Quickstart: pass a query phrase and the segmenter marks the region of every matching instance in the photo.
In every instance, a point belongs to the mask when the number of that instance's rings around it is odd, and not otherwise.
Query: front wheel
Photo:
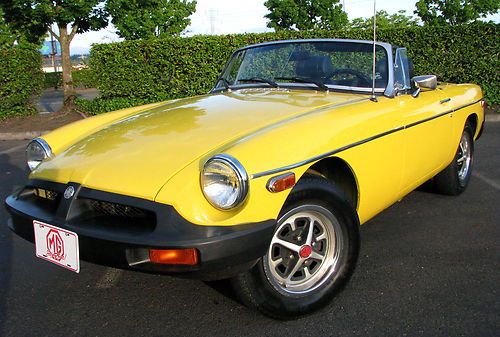
[[[342,287],[353,272],[359,249],[358,219],[356,214],[341,192],[336,187],[320,177],[308,176],[300,180],[289,197],[279,217],[277,226],[267,252],[251,270],[236,277],[233,281],[236,292],[244,303],[272,317],[282,319],[291,319],[309,313],[326,305]]]
[[[462,193],[466,188],[469,182],[471,176],[472,170],[474,146],[473,137],[473,130],[469,123],[466,125],[461,136],[460,142],[453,161],[441,172],[434,177],[434,184],[437,192],[447,195],[457,195]]]

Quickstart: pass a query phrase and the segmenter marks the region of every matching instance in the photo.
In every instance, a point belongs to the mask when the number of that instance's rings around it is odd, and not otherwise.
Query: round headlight
[[[31,141],[28,145],[26,150],[27,162],[28,167],[32,171],[41,164],[41,162],[52,155],[52,152],[50,147],[43,139],[39,138],[35,138],[35,139]]]
[[[248,192],[248,176],[242,165],[234,158],[225,154],[220,154],[210,158],[205,164],[201,176],[201,183],[203,192],[207,200],[215,207],[222,210],[228,210],[234,208],[243,202]]]

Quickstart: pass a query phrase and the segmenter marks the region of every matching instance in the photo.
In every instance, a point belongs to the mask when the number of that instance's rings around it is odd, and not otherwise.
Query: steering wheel
[[[335,70],[328,74],[327,78],[329,81],[333,77],[337,75],[344,74],[352,75],[356,77],[360,83],[357,83],[358,86],[363,86],[370,87],[371,85],[371,81],[361,72],[357,70],[348,68],[341,68]]]

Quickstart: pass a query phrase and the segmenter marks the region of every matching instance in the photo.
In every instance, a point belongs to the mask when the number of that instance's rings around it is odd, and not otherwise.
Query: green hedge
[[[73,77],[73,81],[74,87],[82,89],[87,88],[95,88],[96,84],[93,75],[95,74],[88,69],[83,69],[81,70],[74,70],[72,73]],[[62,72],[54,72],[52,73],[45,73],[44,88],[53,88],[57,85],[60,89],[62,86]]]
[[[245,45],[275,40],[307,38],[334,38],[371,39],[371,31],[354,29],[347,31],[310,31],[214,36],[197,36],[189,38],[174,38],[123,42],[110,44],[94,45],[91,51],[90,65],[96,80],[96,87],[101,90],[102,98],[121,98],[121,103],[126,103],[129,98],[131,105],[144,101],[157,101],[206,93],[210,90],[226,61],[234,50]],[[470,82],[480,84],[485,92],[489,103],[500,103],[499,82],[500,56],[499,58],[500,33],[498,24],[476,24],[456,27],[422,27],[382,30],[378,30],[378,40],[401,46],[406,46],[414,62],[416,74],[436,74],[440,81],[460,83]]]
[[[41,69],[42,62],[38,47],[29,45],[17,45],[6,48],[0,48],[0,120],[11,116],[20,115],[26,115],[34,113],[35,109],[31,103],[34,95],[40,94],[43,86],[43,73]]]

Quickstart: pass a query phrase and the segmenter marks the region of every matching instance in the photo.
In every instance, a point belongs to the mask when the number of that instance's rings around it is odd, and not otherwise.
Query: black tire
[[[465,191],[468,185],[471,176],[473,163],[474,143],[473,138],[474,132],[472,127],[470,124],[466,124],[461,137],[460,142],[453,161],[442,171],[434,177],[434,185],[436,192],[446,195],[458,195]],[[464,146],[467,146],[467,150],[464,152]]]
[[[303,177],[294,188],[280,213],[276,230],[269,250],[252,269],[232,279],[232,284],[237,295],[245,305],[254,308],[271,317],[286,320],[310,313],[327,305],[346,283],[354,271],[359,251],[359,222],[357,214],[339,189],[321,177],[308,175]],[[279,240],[282,233],[288,233],[287,241],[294,242],[301,249],[297,251],[289,250],[273,240]],[[281,271],[285,275],[289,271],[286,286],[279,282]],[[302,270],[293,271],[300,261]],[[290,220],[297,213],[297,220]],[[273,260],[277,252],[279,257]],[[275,261],[282,261],[272,266]],[[306,214],[312,214],[309,219]]]

